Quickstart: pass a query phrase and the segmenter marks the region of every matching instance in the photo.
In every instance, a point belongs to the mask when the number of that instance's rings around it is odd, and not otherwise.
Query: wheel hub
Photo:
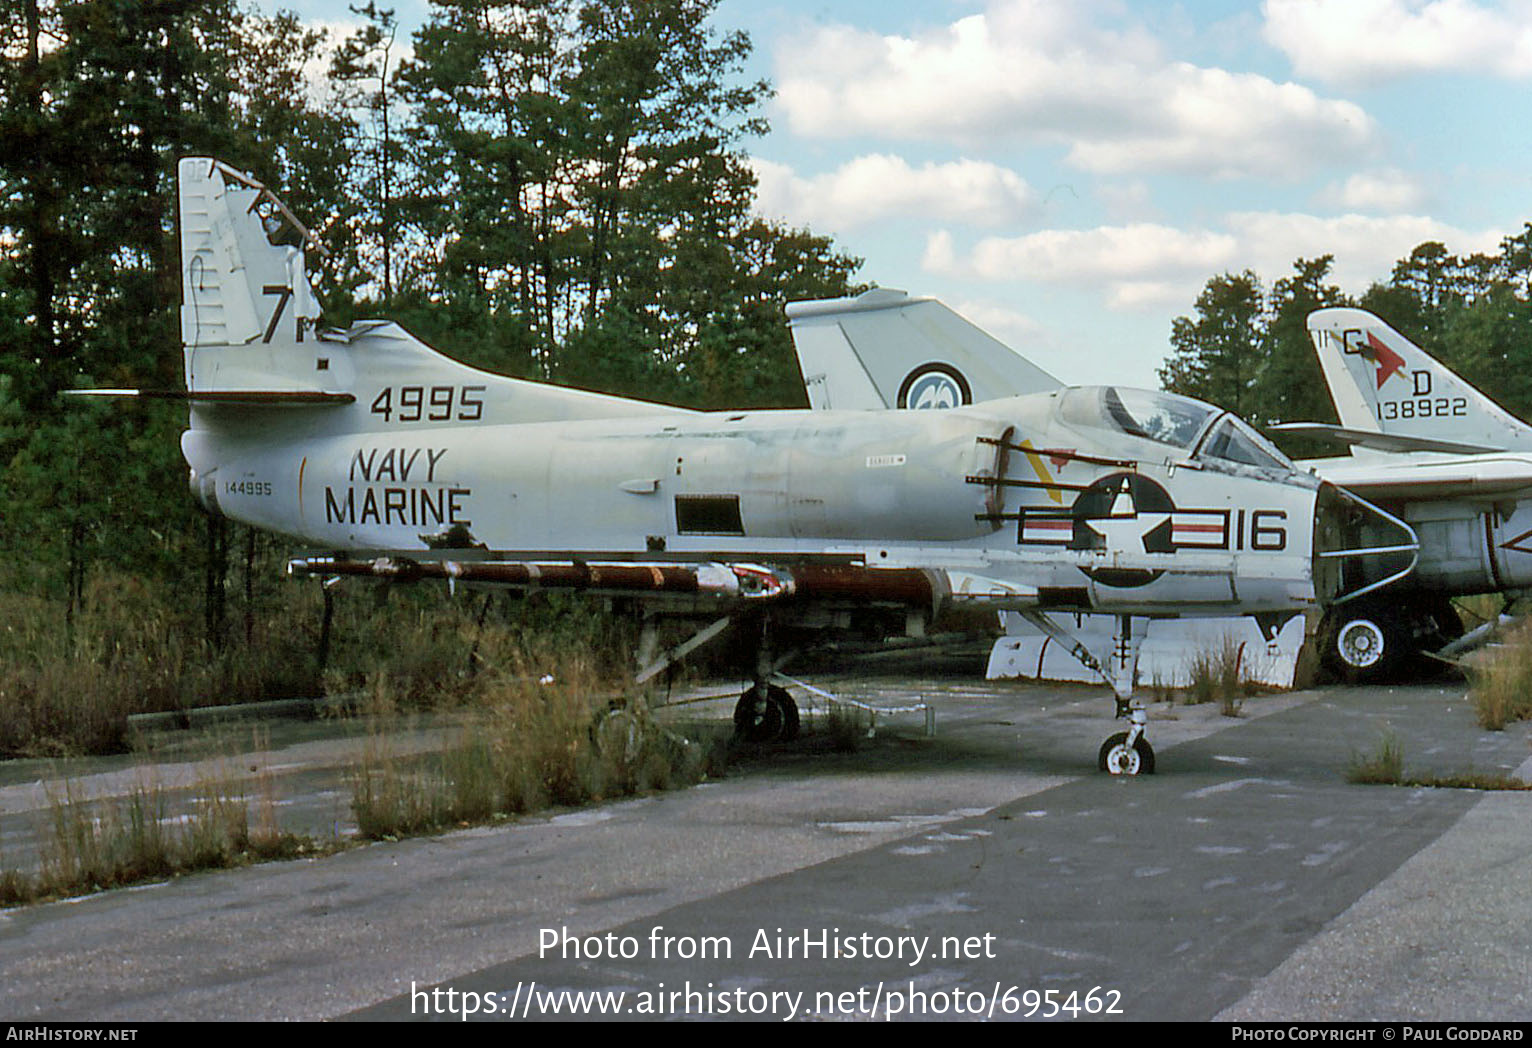
[[[1337,638],[1337,652],[1344,664],[1357,669],[1365,669],[1378,663],[1383,658],[1385,642],[1383,631],[1375,622],[1365,619],[1358,619],[1345,623]]]
[[[1110,774],[1117,775],[1138,775],[1140,768],[1140,756],[1135,747],[1122,743],[1112,748],[1107,757],[1107,769]]]

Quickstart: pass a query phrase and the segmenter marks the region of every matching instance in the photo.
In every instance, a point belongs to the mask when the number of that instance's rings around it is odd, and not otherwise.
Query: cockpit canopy
[[[1287,456],[1236,416],[1206,403],[1175,394],[1107,385],[1069,388],[1060,399],[1058,410],[1061,421],[1076,427],[1108,431],[1169,446],[1188,456],[1292,473],[1297,468]]]

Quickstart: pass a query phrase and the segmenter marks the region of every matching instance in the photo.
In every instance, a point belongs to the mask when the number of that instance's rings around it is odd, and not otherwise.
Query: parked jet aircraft
[[[815,409],[834,407],[932,409],[1061,388],[1063,384],[939,301],[912,297],[902,290],[877,288],[855,297],[789,303],[785,309],[810,404]],[[1141,675],[1174,687],[1190,683],[1192,654],[1230,643],[1240,652],[1243,671],[1264,683],[1289,687],[1295,679],[1298,655],[1305,638],[1305,622],[1291,622],[1276,631],[1246,615],[1210,618],[1146,619],[1138,624]],[[1017,612],[1000,615],[1007,635],[997,640],[989,659],[988,676],[1084,680],[1083,668],[1055,644],[1051,631],[1041,630]],[[1105,661],[1112,648],[1114,628],[1109,619],[1049,611],[1051,625],[1071,627],[1077,641]]]
[[[860,406],[943,409],[957,401],[953,395],[897,402],[889,392],[928,384],[937,373],[954,389],[980,388],[993,397],[1058,382],[1004,345],[934,299],[913,299],[903,292],[881,288],[854,298],[791,303],[786,309],[811,402],[851,399]],[[1426,569],[1408,581],[1365,599],[1333,605],[1319,624],[1318,643],[1329,664],[1355,679],[1373,679],[1389,672],[1405,653],[1441,647],[1461,631],[1446,593],[1461,593]],[[1443,453],[1485,450],[1488,443],[1471,444],[1454,431],[1409,435],[1386,431],[1372,422],[1374,413],[1384,425],[1402,410],[1407,418],[1416,418],[1416,407],[1377,408],[1376,396],[1363,403],[1339,362],[1326,367],[1341,377],[1330,385],[1356,405],[1348,427],[1304,423],[1281,427],[1388,450],[1436,450]],[[1041,674],[1049,645],[1029,623],[1009,614],[1004,618],[1010,638],[998,643],[991,659],[991,674]],[[1154,671],[1170,683],[1187,670],[1173,652],[1187,644],[1207,644],[1204,625],[1150,623],[1163,650]],[[1291,683],[1301,631],[1284,630],[1282,646],[1266,631],[1263,679],[1273,683]],[[1305,465],[1347,488],[1359,483],[1363,494],[1394,508],[1371,483],[1371,465],[1351,470],[1351,460],[1323,460]],[[1242,647],[1257,648],[1262,634],[1245,619],[1232,617],[1217,629]],[[1490,404],[1478,441],[1503,440],[1506,424],[1521,425]],[[1445,555],[1448,540],[1418,513],[1410,518],[1436,559]],[[1378,375],[1407,374],[1384,344]],[[1102,648],[1107,628],[1087,621],[1081,627],[1094,648]],[[1467,400],[1455,385],[1451,401],[1461,412]],[[1352,354],[1353,369],[1367,369],[1370,358]],[[1393,465],[1413,470],[1420,461],[1408,456]],[[1069,673],[1055,661],[1051,676]],[[1415,381],[1430,389],[1429,377]],[[855,359],[856,369],[839,362]]]
[[[316,241],[261,183],[215,160],[189,157],[179,165],[185,393],[191,419],[181,441],[194,493],[209,511],[293,537],[321,551],[292,559],[293,573],[575,590],[635,598],[652,612],[689,616],[703,627],[640,672],[641,679],[735,624],[748,639],[755,682],[738,700],[736,726],[753,738],[792,733],[797,708],[772,679],[771,647],[787,630],[850,626],[918,632],[945,608],[1078,609],[1115,614],[1121,627],[1110,665],[1079,654],[1113,689],[1132,726],[1104,743],[1099,763],[1117,775],[1153,770],[1142,705],[1132,701],[1135,615],[1277,614],[1366,592],[1409,570],[1416,546],[1410,528],[1295,466],[1243,423],[1217,408],[1181,397],[1109,386],[1061,389],[936,412],[836,411],[697,412],[488,374],[443,357],[391,322],[363,322],[343,331],[321,330],[301,247]]]
[[[1387,589],[1331,606],[1317,632],[1327,662],[1356,680],[1379,679],[1417,651],[1438,649],[1462,632],[1450,596],[1478,592],[1509,592],[1532,586],[1532,502],[1532,430],[1377,318],[1357,309],[1326,309],[1310,315],[1309,330],[1342,424],[1290,423],[1274,429],[1335,439],[1357,449],[1352,456],[1300,463],[1407,520],[1419,534],[1420,560],[1410,577]],[[814,402],[814,376],[820,376],[823,398],[854,387],[852,369],[834,364],[836,354],[854,356],[870,388],[886,392],[877,406],[896,406],[886,391],[907,387],[933,363],[947,372],[950,384],[979,384],[969,376],[991,376],[983,387],[993,396],[1047,382],[1017,368],[1018,354],[934,301],[908,298],[903,292],[881,289],[856,298],[792,304],[788,309],[801,366]],[[943,316],[941,338],[932,334],[934,324],[896,323],[894,317],[918,309]],[[806,323],[840,332],[840,339],[803,332]],[[950,398],[898,406],[942,407]]]
[[[1397,664],[1399,658],[1425,646],[1434,649],[1462,630],[1446,599],[1453,595],[1493,592],[1511,593],[1532,587],[1532,430],[1374,315],[1360,309],[1332,308],[1311,313],[1307,326],[1340,419],[1339,427],[1301,422],[1277,428],[1331,437],[1354,447],[1352,456],[1315,462],[1323,476],[1385,506],[1413,525],[1421,541],[1420,560],[1409,579],[1375,599],[1362,599],[1336,611],[1333,631],[1334,657],[1356,674],[1375,674]]]

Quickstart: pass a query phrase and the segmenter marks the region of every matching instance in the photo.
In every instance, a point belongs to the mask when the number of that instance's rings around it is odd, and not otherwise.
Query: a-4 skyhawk
[[[1065,388],[938,411],[793,411],[699,412],[503,377],[446,359],[391,322],[362,322],[344,331],[321,330],[300,245],[313,239],[260,183],[210,158],[188,158],[179,164],[184,358],[190,421],[182,441],[194,491],[207,510],[298,539],[316,552],[292,559],[294,573],[456,580],[457,584],[564,588],[631,598],[651,613],[693,618],[697,633],[641,671],[640,678],[734,624],[748,640],[753,685],[739,698],[735,723],[747,737],[791,734],[798,716],[790,694],[773,682],[772,647],[796,630],[841,629],[918,634],[947,608],[1008,609],[1035,616],[1047,608],[1115,614],[1120,636],[1109,665],[1079,653],[1113,689],[1132,726],[1103,744],[1100,765],[1121,775],[1153,769],[1142,706],[1130,700],[1138,642],[1131,617],[1250,613],[1278,617],[1379,584],[1409,568],[1416,542],[1408,527],[1302,471],[1231,414],[1184,397],[1109,386]]]

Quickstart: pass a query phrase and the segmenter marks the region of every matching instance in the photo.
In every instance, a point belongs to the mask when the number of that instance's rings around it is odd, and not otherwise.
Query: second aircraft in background
[[[1330,308],[1309,315],[1308,329],[1341,423],[1338,427],[1302,422],[1273,428],[1287,432],[1326,436],[1352,446],[1351,455],[1309,462],[1325,477],[1385,507],[1414,526],[1422,545],[1415,570],[1400,584],[1332,611],[1328,655],[1353,676],[1372,677],[1387,673],[1415,651],[1435,649],[1462,631],[1449,598],[1474,593],[1513,594],[1532,586],[1532,429],[1377,317],[1357,308]]]

